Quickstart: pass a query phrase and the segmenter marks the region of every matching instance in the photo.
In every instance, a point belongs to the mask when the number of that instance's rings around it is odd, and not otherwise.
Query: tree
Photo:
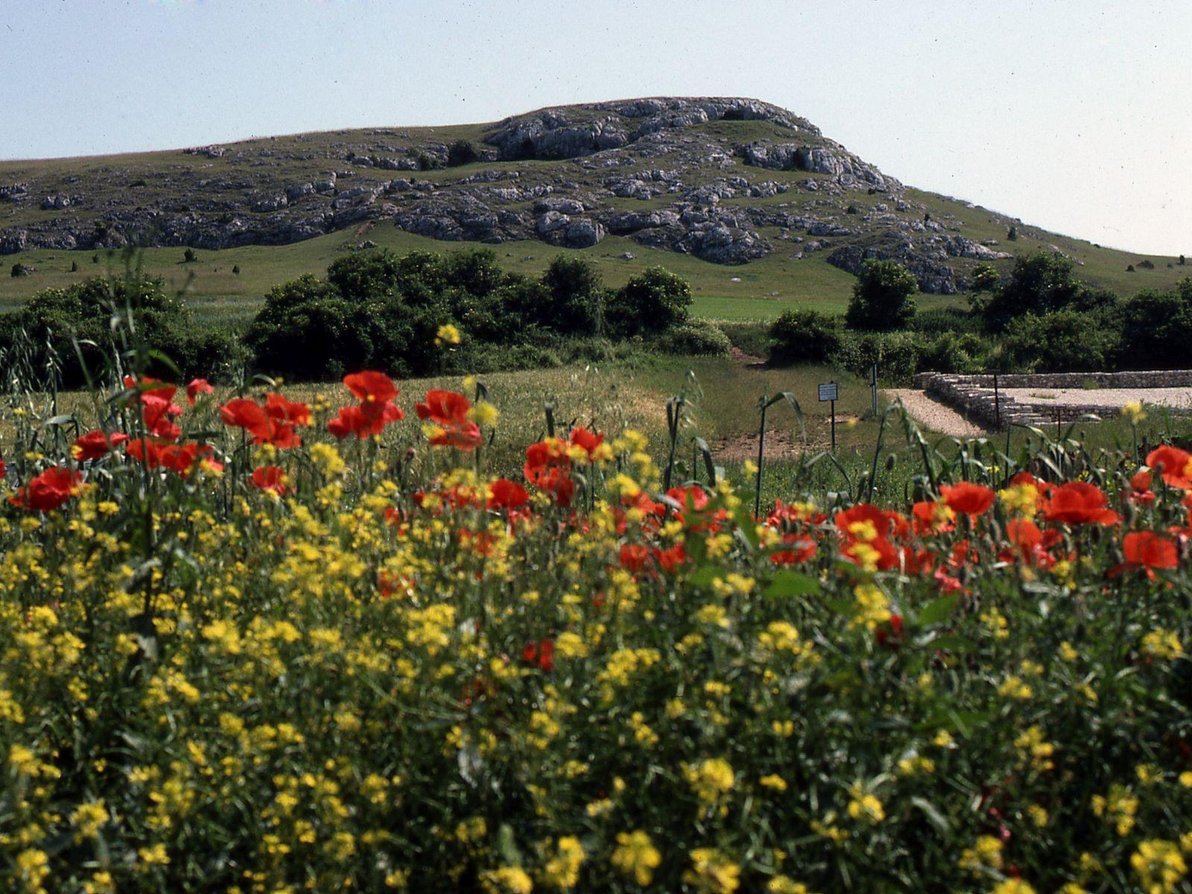
[[[1013,318],[1027,314],[1044,315],[1065,310],[1085,312],[1111,312],[1118,302],[1114,293],[1089,288],[1074,276],[1072,260],[1058,254],[1042,252],[1019,258],[1008,280],[995,290],[983,311],[987,327],[994,331],[1003,331]]]
[[[554,259],[542,278],[542,283],[550,293],[547,302],[526,310],[533,322],[567,335],[582,335],[599,334],[602,327],[603,288],[600,275],[589,261],[579,257],[560,255]]]
[[[161,281],[132,273],[124,279],[111,281],[95,278],[60,289],[49,289],[35,294],[19,311],[0,316],[0,353],[10,356],[12,347],[22,343],[31,367],[39,372],[53,367],[59,386],[72,389],[86,384],[88,376],[100,381],[113,371],[116,355],[120,355],[125,369],[138,364],[129,352],[138,348],[145,366],[142,371],[163,379],[213,374],[236,358],[234,340],[226,337],[211,338],[193,325],[192,317],[179,298],[166,293]],[[114,326],[113,319],[128,320],[131,315],[135,333],[126,324]],[[171,359],[168,365],[148,354],[153,351]]]
[[[1126,303],[1123,318],[1123,328],[1120,364],[1126,368],[1143,369],[1160,369],[1181,368],[1187,365],[1187,345],[1192,342],[1192,279],[1185,279],[1170,291],[1143,291]]]
[[[989,292],[996,288],[1000,280],[998,272],[995,266],[988,262],[980,262],[973,268],[972,289],[976,292]]]
[[[917,281],[903,266],[894,261],[871,260],[866,262],[854,286],[853,295],[846,313],[846,323],[853,329],[886,331],[905,327],[914,315],[915,307],[912,297],[918,290]]]
[[[687,320],[689,307],[692,300],[689,283],[661,267],[652,267],[643,273],[630,279],[624,287],[611,295],[606,306],[605,323],[612,334],[622,337],[660,333]]]
[[[246,333],[245,343],[252,351],[259,369],[299,380],[329,379],[373,365],[376,360],[374,343],[379,333],[376,304],[344,297],[334,284],[322,282],[309,274],[276,287],[266,296],[264,305]]]

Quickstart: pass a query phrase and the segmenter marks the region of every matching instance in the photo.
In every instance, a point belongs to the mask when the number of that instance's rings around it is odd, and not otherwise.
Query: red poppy
[[[524,647],[522,653],[522,660],[529,664],[536,665],[545,672],[552,672],[554,668],[554,646],[553,639],[545,638],[535,642],[531,642]]]
[[[1162,479],[1168,486],[1183,489],[1192,489],[1192,454],[1170,445],[1163,445],[1150,452],[1146,459],[1147,466],[1160,471]]]
[[[529,446],[526,451],[526,460],[522,470],[526,480],[538,488],[551,494],[557,504],[564,507],[569,506],[574,495],[575,485],[570,476],[571,461],[565,443],[556,438],[549,438]]]
[[[13,505],[27,510],[48,512],[61,506],[78,492],[82,479],[81,473],[65,467],[58,466],[47,469],[19,489],[15,495],[9,498],[9,502]]]
[[[189,405],[193,406],[200,394],[212,394],[214,390],[210,383],[204,378],[195,378],[187,385],[186,390],[187,400]]]
[[[489,486],[490,494],[486,507],[491,510],[499,510],[512,511],[525,505],[529,499],[527,491],[520,484],[500,477]]]
[[[706,490],[698,484],[692,484],[681,487],[673,487],[667,491],[666,496],[680,505],[686,510],[702,511],[710,501]]]
[[[76,461],[83,462],[98,459],[105,455],[113,448],[129,440],[128,435],[121,433],[113,433],[109,435],[98,429],[87,433],[76,439],[71,448],[71,455]]]
[[[173,422],[173,418],[182,414],[183,410],[171,400],[175,390],[174,386],[168,386],[141,394],[142,415],[146,430],[153,436],[169,439],[177,439],[181,434],[181,428]]]
[[[594,461],[596,451],[604,441],[604,435],[592,432],[582,427],[576,427],[571,430],[570,437],[570,445],[582,448],[588,455],[588,462]]]
[[[398,389],[391,379],[383,373],[375,371],[365,371],[344,376],[343,383],[357,399],[366,404],[383,404],[392,400],[398,396]]]
[[[281,394],[271,393],[267,395],[264,408],[267,415],[274,420],[299,426],[309,426],[311,422],[311,413],[307,404],[299,402],[291,402]]]
[[[267,439],[270,430],[270,419],[264,408],[254,401],[244,398],[233,398],[223,405],[219,410],[221,418],[226,426],[243,428],[254,437],[254,441]]]
[[[771,554],[771,562],[780,565],[798,564],[813,558],[817,550],[816,543],[803,534],[791,533],[783,536],[783,548]]]
[[[1117,513],[1107,508],[1107,497],[1098,487],[1090,483],[1078,481],[1068,483],[1054,487],[1044,505],[1044,519],[1049,522],[1057,522],[1071,524],[1092,524],[1109,525],[1117,523],[1121,518]]]
[[[404,418],[404,412],[390,401],[378,402],[375,401],[341,408],[336,417],[328,421],[328,430],[337,438],[341,440],[351,435],[359,439],[365,439],[381,433],[386,425]]]
[[[673,487],[667,491],[666,496],[672,505],[673,517],[687,527],[690,532],[701,534],[718,532],[723,522],[728,519],[728,511],[722,507],[709,514],[705,511],[710,501],[708,493],[701,485],[691,484],[681,487]],[[665,515],[665,506],[660,508],[659,515]],[[673,505],[677,505],[680,509],[674,510]]]
[[[271,465],[263,465],[254,470],[251,479],[251,485],[255,488],[282,496],[287,492],[288,488],[284,471],[279,467]]]
[[[1045,550],[1045,535],[1035,523],[1027,519],[1013,518],[1006,523],[1006,536],[1012,548],[1002,551],[998,557],[1003,561],[1022,561],[1032,565],[1046,567],[1050,566],[1050,556]],[[1057,532],[1048,532],[1050,536]]]
[[[621,546],[619,554],[619,564],[626,570],[634,574],[640,574],[651,569],[653,561],[652,550],[643,544],[627,543]]]
[[[227,426],[244,428],[251,435],[253,444],[270,444],[280,449],[291,449],[301,446],[301,438],[295,430],[295,425],[309,425],[311,413],[305,404],[290,402],[279,394],[269,394],[264,406],[246,398],[235,398],[220,407],[220,416]]]
[[[175,472],[182,477],[188,476],[200,462],[205,460],[215,469],[222,469],[222,464],[210,458],[214,449],[209,445],[192,442],[184,444],[175,444],[168,441],[141,438],[128,441],[125,452],[135,460],[142,463],[152,470],[160,468]]]
[[[896,613],[892,613],[887,621],[880,624],[875,631],[875,637],[878,644],[883,647],[893,650],[899,649],[903,641],[904,622],[902,616]]]
[[[953,530],[954,526],[953,522],[954,512],[943,501],[921,501],[913,504],[911,516],[914,533],[920,536],[943,533]]]
[[[947,506],[955,512],[965,514],[971,518],[975,518],[987,512],[993,504],[997,494],[991,489],[979,484],[963,481],[953,485],[942,485],[940,489],[942,498]]]
[[[684,544],[678,543],[666,549],[656,551],[656,558],[661,569],[669,574],[673,574],[686,563],[687,557]]]
[[[532,483],[541,490],[550,494],[557,505],[564,508],[569,507],[573,501],[576,485],[566,468],[548,467],[543,469],[533,477]]]
[[[896,512],[889,510],[883,510],[871,504],[860,503],[835,514],[835,524],[841,533],[854,537],[862,530],[867,536],[871,533],[880,538],[886,538],[903,535],[909,530],[908,522]]]
[[[430,421],[437,431],[429,436],[429,444],[437,446],[448,446],[467,451],[473,450],[483,442],[479,426],[467,416],[472,405],[462,393],[433,389],[427,392],[426,402],[414,405],[418,418]]]
[[[1134,569],[1145,569],[1149,577],[1153,577],[1153,569],[1169,569],[1178,567],[1179,558],[1177,546],[1174,541],[1150,531],[1129,532],[1124,536],[1122,545],[1127,568]]]
[[[1152,475],[1149,470],[1144,469],[1135,473],[1130,479],[1130,492],[1126,495],[1128,500],[1139,505],[1148,506],[1155,502],[1156,496],[1151,489],[1152,481]]]

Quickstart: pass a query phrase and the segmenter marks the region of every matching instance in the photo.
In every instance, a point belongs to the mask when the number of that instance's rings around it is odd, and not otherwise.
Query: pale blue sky
[[[253,136],[348,127],[483,122],[549,105],[648,95],[746,95],[776,103],[810,119],[831,137],[903,182],[977,202],[1051,229],[1139,252],[1192,253],[1192,0],[810,0],[806,2],[485,0],[1,0],[0,5],[0,160],[181,147]]]

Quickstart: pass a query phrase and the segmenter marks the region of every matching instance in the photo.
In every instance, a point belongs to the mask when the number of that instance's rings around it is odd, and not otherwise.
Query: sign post
[[[831,423],[831,449],[834,454],[836,447],[836,433],[835,402],[838,398],[838,388],[837,383],[833,382],[823,383],[818,385],[818,398],[820,402],[826,401],[830,402]]]

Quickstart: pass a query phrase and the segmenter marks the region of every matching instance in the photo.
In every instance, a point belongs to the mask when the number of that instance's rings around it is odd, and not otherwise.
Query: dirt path
[[[950,437],[967,438],[980,437],[986,433],[981,427],[969,421],[954,410],[926,396],[924,392],[912,389],[888,389],[883,392],[892,400],[899,399],[913,420],[924,428]]]

